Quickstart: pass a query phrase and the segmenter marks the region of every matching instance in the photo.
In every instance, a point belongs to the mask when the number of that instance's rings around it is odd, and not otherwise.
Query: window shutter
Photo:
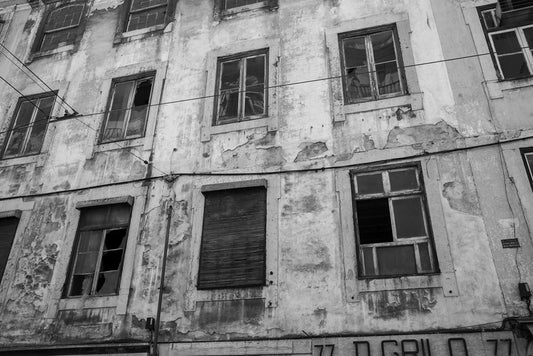
[[[0,281],[2,277],[7,263],[7,262],[15,235],[19,220],[18,218],[12,217],[0,219]]]
[[[257,286],[265,285],[266,226],[266,187],[252,187],[228,190],[204,192],[205,202],[198,282],[197,289],[229,288]]]

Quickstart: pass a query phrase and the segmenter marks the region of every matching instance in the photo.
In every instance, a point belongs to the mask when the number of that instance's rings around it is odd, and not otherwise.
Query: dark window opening
[[[48,124],[55,100],[55,94],[51,93],[47,93],[34,96],[20,98],[6,138],[3,153],[3,158],[31,155],[40,153]]]
[[[262,3],[266,1],[262,0],[221,0],[222,4],[222,9],[226,10],[229,9],[250,5],[258,3]]]
[[[216,102],[217,113],[215,123],[217,125],[258,118],[266,115],[266,110],[265,99],[267,96],[267,53],[263,51],[247,54],[240,55],[219,59],[218,66],[217,95]]]
[[[19,219],[15,217],[8,217],[6,218],[0,218],[0,281],[2,280],[11,250],[13,242],[15,237],[16,231],[19,221]]]
[[[266,187],[253,187],[219,191],[204,192],[205,200],[202,237],[197,289],[231,288],[260,286],[265,284],[266,243]]]
[[[81,209],[75,252],[72,258],[70,273],[67,285],[66,296],[99,295],[117,294],[118,290],[126,245],[131,208],[129,204],[116,204],[114,205],[93,207]]]
[[[79,28],[83,13],[84,8],[84,4],[75,4],[65,6],[52,10],[49,14],[43,30],[43,37],[41,42],[40,51],[46,51],[51,50],[58,47],[74,43],[79,32]]]
[[[158,25],[164,25],[166,21],[168,8],[167,10],[168,0],[132,0],[128,20],[126,32],[150,27]]]
[[[424,193],[419,170],[412,167],[365,173],[358,173],[353,175],[355,217],[360,260],[360,277],[394,276],[409,275],[425,273],[432,273],[437,271],[437,265],[432,248],[427,216],[425,208]]]
[[[139,79],[115,82],[111,92],[110,103],[101,137],[101,142],[109,142],[140,137],[144,135],[145,128],[148,115],[153,83],[153,77]]]

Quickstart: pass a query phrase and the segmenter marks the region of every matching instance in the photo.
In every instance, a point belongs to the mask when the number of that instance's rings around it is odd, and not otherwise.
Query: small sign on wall
[[[501,241],[503,249],[504,248],[519,248],[520,246],[519,242],[517,238],[513,238],[511,239],[502,239]]]

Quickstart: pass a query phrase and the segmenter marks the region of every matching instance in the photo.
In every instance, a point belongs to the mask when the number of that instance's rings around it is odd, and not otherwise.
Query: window
[[[396,30],[396,26],[374,29],[339,35],[340,47],[342,54],[341,60],[344,91],[344,99],[346,104],[352,104],[362,101],[375,100],[407,93],[403,72]]]
[[[206,289],[229,288],[260,286],[265,285],[266,253],[266,186],[254,186],[235,189],[230,189],[209,191],[203,188],[202,192],[205,199],[204,208],[203,227],[201,241],[197,289]]]
[[[73,4],[71,5],[63,6],[50,11],[43,29],[42,36],[42,40],[40,46],[39,51],[48,51],[58,47],[74,43],[75,42],[80,30],[80,24],[84,8],[84,4]]]
[[[352,181],[354,193],[355,221],[359,254],[359,276],[364,277],[384,277],[410,275],[436,272],[437,266],[434,256],[425,204],[425,197],[418,167],[403,167],[381,171],[376,171],[356,173],[352,172]]]
[[[149,105],[151,97],[154,75],[147,76],[138,76],[133,79],[129,78],[113,80],[108,107],[100,141],[103,143],[135,138],[144,136],[145,128],[149,110]]]
[[[533,188],[533,147],[529,148],[521,149],[522,156],[529,180],[531,184],[532,190]]]
[[[526,20],[515,21],[512,19],[506,21],[508,25],[504,25],[503,19],[497,15],[496,9],[493,8],[480,11],[481,20],[485,29],[498,71],[501,79],[514,79],[533,75],[533,17],[526,18]],[[521,24],[517,26],[514,25]]]
[[[65,297],[88,295],[110,295],[117,294],[119,285],[125,250],[131,211],[131,206],[125,203],[102,206],[89,207],[80,209],[80,217],[74,251],[71,261],[65,292]]]
[[[5,218],[0,218],[0,281],[2,279],[9,256],[16,231],[18,225],[19,219],[15,217],[7,217]]]
[[[215,125],[219,125],[264,117],[266,114],[267,82],[268,50],[261,50],[227,57],[219,58],[217,71],[218,75],[217,86]]]
[[[46,130],[54,104],[55,93],[46,93],[38,95],[20,98],[6,138],[3,154],[3,158],[6,158],[36,154],[40,152],[42,147]]]
[[[243,6],[250,5],[258,3],[262,3],[265,1],[263,0],[221,0],[222,5],[222,9],[225,10]]]
[[[131,31],[150,27],[158,25],[164,25],[166,21],[168,0],[132,0],[129,12],[126,31]]]

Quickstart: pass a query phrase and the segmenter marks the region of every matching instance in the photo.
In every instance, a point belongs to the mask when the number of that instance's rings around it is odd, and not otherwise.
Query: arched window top
[[[57,31],[57,30],[79,26],[83,12],[84,6],[83,4],[74,4],[70,5],[67,5],[56,9],[50,12],[45,27],[45,32]]]

